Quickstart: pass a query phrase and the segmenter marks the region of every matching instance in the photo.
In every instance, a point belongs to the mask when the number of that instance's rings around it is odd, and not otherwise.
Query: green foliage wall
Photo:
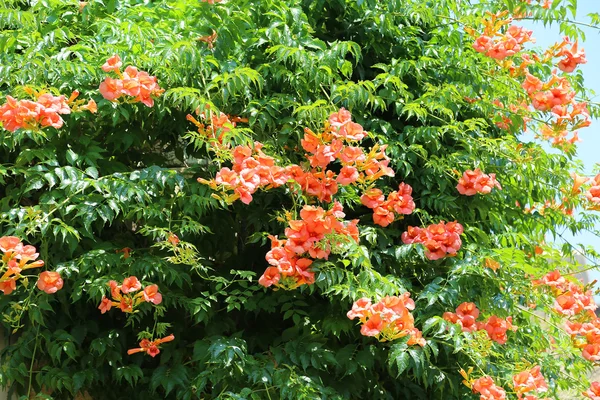
[[[48,268],[61,272],[66,286],[52,297],[22,288],[0,299],[6,332],[16,328],[2,354],[0,380],[17,394],[37,393],[39,398],[70,399],[85,392],[95,399],[343,399],[462,399],[470,396],[458,370],[478,365],[488,374],[510,377],[525,360],[542,366],[553,396],[562,387],[575,384],[589,365],[555,324],[542,324],[525,306],[530,303],[551,304],[548,296],[531,291],[524,274],[539,276],[555,267],[553,261],[571,254],[569,246],[545,249],[544,257],[530,256],[548,232],[558,235],[564,230],[594,229],[595,215],[581,213],[575,219],[553,210],[527,214],[519,206],[563,197],[560,188],[571,186],[570,172],[578,167],[573,152],[550,153],[537,143],[520,143],[518,132],[523,116],[512,115],[514,130],[498,129],[494,100],[516,105],[524,95],[519,83],[471,48],[472,41],[462,27],[477,24],[484,10],[513,9],[515,1],[472,2],[453,0],[417,1],[277,1],[233,0],[218,4],[194,1],[26,1],[3,0],[0,9],[0,93],[24,99],[32,89],[69,95],[75,89],[98,103],[98,114],[70,114],[62,130],[0,132],[0,232],[36,246]],[[395,187],[401,181],[411,184],[418,210],[387,228],[375,227],[371,211],[358,202],[361,193],[348,189],[339,196],[349,217],[360,219],[361,246],[317,266],[317,283],[290,292],[266,290],[256,282],[266,266],[267,233],[282,235],[285,224],[277,218],[295,205],[285,188],[256,194],[251,205],[222,203],[197,178],[211,179],[227,160],[216,160],[185,115],[206,107],[249,119],[230,133],[235,142],[262,141],[266,152],[284,163],[300,161],[299,142],[305,126],[317,130],[330,113],[344,106],[370,134],[366,145],[385,144],[397,177],[385,179],[382,186]],[[380,343],[362,335],[346,314],[356,298],[400,294],[407,291],[416,299],[415,324],[425,332],[426,347],[407,347],[405,343]],[[107,75],[99,67],[113,54],[157,77],[165,92],[151,109],[141,104],[115,104],[101,98],[97,87]],[[505,346],[484,344],[443,321],[440,316],[465,301],[475,301],[486,314],[511,315],[519,329]],[[457,220],[466,228],[458,257],[429,262],[420,247],[404,245],[399,237],[408,227]],[[101,314],[97,308],[111,278],[117,281],[131,275],[160,287],[164,303],[153,308],[147,303],[131,316],[117,312]],[[486,196],[464,197],[454,189],[462,171],[478,167],[497,175],[503,189]],[[138,345],[138,333],[146,331],[162,337],[173,332],[176,341],[163,345],[159,357],[125,354]],[[568,6],[558,5],[551,10],[536,9],[534,18],[553,20],[567,18]],[[497,274],[483,265],[488,256],[502,263]],[[572,77],[573,86],[586,96],[581,74]],[[560,356],[545,351],[554,335]],[[201,39],[216,31],[214,49]],[[173,232],[181,241],[176,247],[167,240]],[[540,66],[540,74],[550,74],[550,67]],[[125,257],[122,248],[131,248],[131,257]],[[575,26],[564,27],[577,35]]]

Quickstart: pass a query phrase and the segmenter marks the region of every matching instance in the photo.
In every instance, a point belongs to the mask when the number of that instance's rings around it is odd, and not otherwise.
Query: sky
[[[585,31],[586,40],[579,42],[581,47],[585,48],[587,63],[579,66],[583,74],[586,88],[597,93],[591,101],[600,102],[600,30],[583,26],[579,26]],[[596,163],[600,163],[600,119],[595,119],[590,127],[579,130],[579,136],[582,141],[578,147],[578,158],[583,160],[585,175],[592,176]],[[544,27],[542,23],[533,24],[528,21],[520,21],[516,25],[521,25],[533,30],[533,35],[536,39],[536,45],[546,48],[563,39],[557,24],[550,26]],[[575,22],[590,23],[589,13],[600,13],[600,0],[578,0]],[[593,247],[600,252],[600,238],[590,233],[582,233],[574,237],[568,233],[564,237],[572,244],[579,243]],[[600,283],[600,271],[594,270],[589,272],[589,276],[592,280],[597,279]],[[556,242],[562,242],[558,238]]]

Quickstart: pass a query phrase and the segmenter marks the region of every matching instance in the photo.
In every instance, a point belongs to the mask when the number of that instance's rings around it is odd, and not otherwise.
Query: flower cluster
[[[591,383],[590,389],[582,393],[585,397],[589,398],[592,400],[600,400],[600,382],[595,381]]]
[[[489,194],[495,186],[500,190],[502,189],[494,174],[484,174],[478,167],[475,171],[469,170],[464,172],[458,183],[457,189],[461,195],[472,196],[478,193],[483,194]]]
[[[198,179],[199,183],[207,184],[214,189],[220,188],[227,191],[239,189],[235,194],[224,197],[226,201],[231,202],[240,199],[247,204],[252,201],[253,188],[263,187],[266,189],[280,186],[289,181],[295,182],[305,194],[312,196],[323,202],[331,202],[338,191],[338,185],[364,184],[369,185],[383,176],[394,176],[394,172],[388,165],[390,161],[385,153],[386,146],[375,145],[367,154],[362,148],[352,145],[367,136],[362,126],[351,121],[351,113],[342,107],[338,112],[331,114],[322,132],[316,134],[306,127],[301,146],[307,152],[305,165],[290,164],[284,168],[276,166],[273,159],[260,152],[255,158],[252,154],[263,146],[257,142],[254,149],[247,146],[237,146],[233,152],[234,162],[233,171],[225,166],[213,180]],[[226,130],[217,130],[220,136],[215,136],[215,122],[213,119],[211,126],[214,130],[206,135],[221,143],[223,134]],[[246,178],[240,175],[241,171],[236,171],[247,158],[251,167]],[[264,171],[263,184],[256,183],[254,167],[260,167]],[[204,125],[188,115],[188,120],[194,123],[201,132],[205,132]],[[339,162],[339,173],[328,168],[335,161]],[[228,120],[226,115],[222,114],[220,118],[226,129]],[[220,143],[215,146],[217,149],[223,147]],[[244,180],[240,185],[237,178]]]
[[[554,146],[568,151],[579,140],[576,130],[590,125],[589,113],[585,102],[579,103],[575,101],[575,93],[567,79],[558,76],[554,70],[550,81],[544,82],[529,72],[529,66],[538,62],[548,63],[556,58],[560,58],[556,65],[562,72],[569,73],[574,71],[577,66],[586,62],[584,50],[579,48],[577,42],[573,43],[565,37],[562,42],[550,47],[542,59],[535,54],[521,54],[521,63],[516,65],[517,58],[513,59],[504,60],[508,56],[512,56],[521,51],[521,44],[531,40],[531,32],[513,25],[508,27],[505,34],[497,33],[512,22],[512,18],[506,18],[507,12],[496,14],[489,14],[490,18],[483,19],[484,33],[475,39],[473,46],[476,51],[484,53],[490,57],[503,61],[498,64],[509,69],[511,76],[523,78],[522,85],[528,95],[528,100],[536,110],[550,114],[551,118],[548,123],[541,123],[538,137],[551,141]],[[511,114],[529,113],[529,106],[522,104],[518,106],[511,106]],[[496,122],[499,127],[507,129],[511,127],[510,117],[504,116],[501,122]],[[475,30],[468,28],[467,32],[476,38]],[[495,40],[496,35],[500,38]],[[571,131],[573,135],[569,138]]]
[[[556,44],[546,51],[545,59],[548,60],[552,58],[557,58],[564,57],[557,63],[557,67],[562,71],[566,73],[571,73],[576,69],[578,65],[587,63],[584,49],[579,49],[578,42],[572,43],[568,37],[564,37],[562,42]],[[571,45],[570,49],[566,48]]]
[[[514,332],[518,328],[512,324],[512,317],[507,317],[505,320],[497,316],[491,316],[488,321],[481,324],[482,329],[486,331],[490,339],[500,344],[505,344],[508,340],[506,332],[510,330]]]
[[[232,169],[225,167],[218,172],[214,180],[208,181],[198,177],[198,182],[207,184],[215,189],[219,187],[227,191],[233,190],[233,195],[227,196],[226,201],[231,202],[239,199],[245,204],[249,204],[253,199],[252,195],[260,188],[266,189],[278,187],[285,184],[289,178],[288,174],[284,168],[275,165],[275,159],[262,152],[262,144],[258,142],[254,142],[254,147],[246,146],[238,146],[234,148],[232,152],[233,158],[233,164]]]
[[[596,210],[600,210],[600,173],[593,178],[589,180],[591,187],[586,191],[585,195],[590,204],[589,209]],[[583,179],[583,176],[578,178]]]
[[[442,221],[438,224],[432,224],[426,228],[422,228],[409,226],[406,232],[402,233],[402,241],[406,244],[421,243],[425,248],[425,255],[430,260],[435,260],[449,256],[454,256],[460,248],[462,244],[460,236],[463,232],[463,228],[461,224],[457,222],[447,222]]]
[[[375,337],[380,341],[389,341],[404,337],[409,336],[408,345],[412,345],[416,344],[423,346],[427,343],[422,337],[420,331],[414,327],[414,319],[410,311],[415,309],[415,303],[410,297],[410,293],[407,292],[400,296],[386,296],[376,303],[372,304],[370,299],[366,298],[362,298],[353,303],[352,309],[347,314],[348,318],[352,320],[358,318],[361,324],[361,335]]]
[[[502,28],[512,22],[511,18],[502,19],[508,13],[506,12],[495,14],[488,13],[489,19],[485,17],[482,21],[484,28],[483,32],[474,42],[473,47],[476,51],[498,60],[502,60],[521,51],[523,43],[535,41],[531,36],[533,32],[524,28],[513,25],[508,26],[504,33],[500,32]]]
[[[586,322],[575,322],[567,321],[565,325],[566,326],[566,330],[571,336],[575,346],[582,349],[582,355],[586,360],[594,362],[600,361],[600,319],[594,318]]]
[[[480,394],[480,400],[506,400],[506,393],[504,389],[496,385],[492,377],[488,376],[484,376],[474,381],[472,385],[472,391],[475,393]]]
[[[302,148],[308,153],[306,157],[312,170],[305,175],[326,171],[333,177],[333,171],[326,170],[330,163],[338,160],[341,165],[341,169],[335,181],[341,185],[348,185],[358,183],[370,183],[384,176],[394,176],[394,172],[388,165],[390,160],[384,153],[386,146],[375,145],[366,155],[361,147],[354,146],[355,142],[359,142],[367,135],[361,125],[352,121],[350,112],[342,107],[338,112],[332,113],[329,117],[322,132],[316,134],[306,127],[304,136],[301,142]],[[303,188],[305,192],[309,194],[307,176],[300,175],[294,178]]]
[[[516,104],[509,104],[507,108],[500,100],[496,99],[492,102],[498,109],[494,116],[495,125],[504,130],[511,130],[514,124],[511,116],[515,115],[519,115],[523,121],[523,130],[526,131],[527,129],[527,124],[531,119],[528,115],[529,109],[529,105],[524,101],[520,103]]]
[[[573,186],[569,189],[565,188],[561,188],[561,190],[564,194],[562,201],[558,202],[554,199],[545,201],[544,203],[536,203],[529,207],[525,207],[523,211],[526,213],[538,212],[542,216],[548,210],[553,210],[561,213],[567,216],[572,216],[574,212],[574,206],[573,201],[581,192],[581,187],[589,181],[593,184],[590,190],[586,192],[586,196],[592,205],[587,207],[590,209],[595,209],[594,200],[600,204],[600,185],[595,188],[596,182],[600,182],[600,176],[594,179],[590,179],[584,176],[580,176],[573,172],[570,174],[573,179]],[[594,195],[598,195],[598,199],[594,199]],[[517,207],[520,207],[520,203],[516,202]]]
[[[575,93],[571,88],[570,84],[566,78],[553,74],[552,78],[547,82],[543,82],[535,76],[527,72],[524,80],[522,86],[530,97],[533,107],[540,111],[552,111],[556,114],[563,117],[566,113],[566,106],[570,104],[575,97]]]
[[[358,242],[358,235],[357,220],[347,221],[340,221],[345,215],[340,203],[335,202],[332,208],[326,212],[322,207],[304,206],[300,213],[301,220],[288,220],[289,227],[284,231],[287,239],[281,240],[276,237],[271,237],[272,247],[265,257],[270,266],[259,279],[259,284],[266,287],[274,285],[286,289],[293,289],[301,285],[314,283],[314,273],[309,269],[314,259],[327,259],[330,253],[343,242],[351,240]]]
[[[415,204],[412,197],[412,188],[408,184],[400,183],[398,191],[389,192],[387,200],[381,190],[377,188],[368,189],[361,197],[361,203],[367,207],[374,210],[373,219],[374,223],[379,225],[385,227],[392,223],[396,218],[396,214],[409,214],[413,212],[415,208]]]
[[[190,114],[186,115],[186,119],[194,124],[203,138],[208,139],[215,148],[230,148],[224,141],[224,135],[236,127],[236,122],[248,122],[247,118],[243,118],[227,115],[221,112],[218,114],[210,112],[210,108],[208,105],[205,112],[200,113],[198,109],[196,112],[203,122],[198,121],[195,117]]]
[[[545,286],[551,288],[553,294],[555,298],[554,309],[557,313],[566,316],[574,316],[582,313],[586,313],[591,316],[595,316],[594,311],[597,307],[594,300],[593,294],[591,290],[584,291],[579,283],[568,281],[562,276],[558,270],[555,270],[532,282],[534,286]]]
[[[66,101],[64,96],[55,97],[48,93],[41,95],[37,101],[23,100],[17,100],[10,96],[6,97],[7,101],[0,109],[0,119],[4,128],[12,132],[21,129],[36,129],[48,127],[61,128],[64,122],[60,115],[65,114],[69,114],[71,110]]]
[[[565,188],[561,189],[561,190],[565,195],[563,202],[558,208],[560,209],[564,208],[569,216],[573,214],[573,206],[571,200],[577,197],[581,194],[583,185],[586,185],[585,196],[587,200],[586,208],[590,210],[600,210],[600,173],[591,179],[585,176],[580,176],[573,172],[570,174],[573,179],[573,184],[570,190]],[[546,207],[549,204],[554,204],[554,202],[547,202]],[[530,209],[526,209],[526,211],[531,211]],[[542,213],[543,209],[539,211]]]
[[[540,111],[549,112],[554,119],[548,124],[542,124],[540,128],[540,137],[547,140],[551,140],[554,145],[559,146],[567,144],[575,144],[579,139],[576,131],[571,138],[567,139],[569,133],[577,129],[590,126],[589,113],[587,109],[587,104],[583,102],[579,103],[574,100],[575,94],[568,81],[564,77],[560,77],[553,73],[549,82],[543,82],[538,78],[527,72],[522,86],[528,94],[534,108]]]
[[[133,313],[136,307],[145,302],[149,302],[157,305],[162,302],[162,296],[158,291],[158,286],[155,284],[146,286],[140,293],[134,294],[143,288],[140,282],[134,275],[124,279],[120,286],[116,281],[112,280],[108,283],[110,290],[112,300],[106,297],[102,298],[101,303],[98,308],[102,314],[110,310],[113,306],[118,307],[125,313]]]
[[[534,391],[541,392],[546,392],[548,388],[546,381],[540,371],[542,367],[536,366],[531,369],[523,371],[513,376],[513,387],[520,400],[522,398],[523,394]],[[537,397],[527,395],[524,400],[532,400]]]
[[[466,302],[462,302],[456,309],[456,313],[446,312],[443,314],[443,318],[448,321],[455,324],[459,324],[461,327],[463,332],[473,332],[481,328],[480,327],[476,320],[479,316],[480,312],[474,303]]]
[[[566,196],[561,203],[554,200],[547,200],[543,203],[535,203],[530,207],[524,207],[523,210],[524,213],[532,213],[537,212],[541,215],[545,214],[547,210],[551,210],[562,213],[564,215],[568,216],[572,216],[574,211],[572,204]],[[520,207],[520,203],[516,202],[517,207]]]
[[[16,289],[16,284],[18,279],[23,278],[21,272],[29,269],[42,267],[45,261],[37,260],[39,254],[34,246],[28,245],[24,245],[18,237],[10,236],[0,237],[0,250],[3,254],[0,260],[0,270],[3,274],[0,278],[0,289],[6,296]],[[48,293],[53,293],[62,288],[63,282],[58,273],[46,271],[40,274],[38,284],[38,288]]]
[[[54,96],[49,93],[36,93],[29,91],[37,97],[37,101],[25,100],[18,100],[10,96],[6,96],[7,101],[4,105],[0,106],[0,121],[5,129],[9,131],[14,132],[19,129],[25,129],[34,130],[52,127],[57,129],[62,127],[64,123],[61,115],[69,114],[73,111],[77,111],[88,110],[93,113],[97,111],[97,107],[95,102],[91,100],[85,105],[80,104],[81,100],[76,103],[72,103],[79,94],[79,91],[74,91],[70,98],[66,99],[64,95]]]
[[[174,340],[175,338],[173,334],[169,335],[169,336],[151,341],[147,339],[144,339],[139,342],[139,348],[134,348],[127,351],[128,355],[134,354],[140,352],[144,352],[153,357],[160,353],[160,349],[158,347],[163,343],[169,342]]]
[[[374,181],[385,176],[394,176],[394,172],[389,166],[390,159],[384,153],[386,146],[375,145],[367,152],[354,144],[367,136],[362,126],[352,121],[350,112],[342,108],[330,115],[322,130],[318,134],[306,128],[300,145],[306,152],[306,161],[302,165],[292,164],[283,167],[277,165],[275,159],[263,153],[261,143],[257,142],[252,146],[238,146],[231,150],[222,135],[234,126],[234,121],[224,114],[210,118],[209,128],[190,115],[186,118],[197,126],[199,133],[208,138],[215,153],[226,151],[233,160],[231,168],[223,167],[211,181],[198,177],[198,182],[224,192],[224,196],[213,195],[229,203],[239,200],[248,205],[253,199],[253,194],[259,189],[266,190],[289,184],[292,191],[301,190],[305,194],[316,198],[320,201],[330,203],[338,191],[339,186],[360,185],[368,191],[362,201],[366,202],[369,194],[377,193],[381,194],[367,203],[374,208],[374,221],[385,227],[396,218],[396,214],[409,214],[415,207],[411,194],[412,188],[404,183],[386,199],[380,190],[372,188]],[[358,242],[357,221],[340,221],[344,216],[341,205],[336,202],[331,210],[326,212],[320,207],[305,206],[300,213],[301,221],[290,220],[285,240],[272,239],[272,248],[266,257],[270,265],[258,282],[265,287],[273,286],[288,289],[314,282],[314,274],[309,268],[315,258],[328,258],[332,249],[350,238]],[[327,169],[336,162],[335,170]],[[207,121],[206,114],[202,112],[201,117]]]
[[[446,312],[442,315],[444,319],[452,323],[460,325],[463,332],[473,332],[485,329],[490,339],[500,344],[505,344],[508,340],[506,332],[509,330],[516,331],[517,327],[512,325],[512,316],[505,319],[496,316],[492,316],[486,321],[476,321],[480,314],[480,312],[474,303],[465,302],[456,307],[456,313]]]
[[[571,336],[576,347],[582,348],[582,354],[585,359],[595,362],[600,360],[600,318],[596,317],[595,311],[597,307],[591,290],[584,290],[580,284],[565,279],[557,269],[545,275],[541,279],[532,281],[534,286],[538,286],[549,288],[555,299],[553,308],[555,312],[571,319],[566,322],[566,330]]]
[[[116,101],[124,95],[130,96],[129,103],[141,102],[147,106],[152,107],[154,103],[154,98],[159,96],[165,91],[159,87],[155,76],[150,76],[146,71],[139,71],[135,66],[129,66],[125,68],[124,72],[119,71],[122,65],[122,61],[118,55],[112,55],[102,67],[103,71],[108,72],[114,72],[118,77],[118,79],[107,77],[100,85],[99,90],[103,97],[110,101]]]
[[[295,181],[306,194],[315,197],[324,202],[331,202],[333,197],[338,191],[338,185],[346,186],[360,183],[369,184],[384,176],[394,176],[394,172],[388,165],[390,160],[384,153],[386,146],[376,145],[366,154],[361,147],[352,145],[366,137],[366,133],[361,125],[351,121],[351,113],[342,107],[339,111],[331,114],[322,132],[316,133],[307,128],[301,143],[302,148],[307,152],[308,168],[293,164],[286,168],[291,179]],[[341,165],[338,175],[333,170],[327,169],[336,159]]]

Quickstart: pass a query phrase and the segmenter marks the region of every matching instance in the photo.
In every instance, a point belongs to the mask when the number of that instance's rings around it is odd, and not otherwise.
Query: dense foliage
[[[481,32],[505,32],[508,26],[489,24],[512,16],[562,22],[561,29],[574,40],[581,34],[567,19],[574,15],[575,1],[468,1],[452,0],[158,1],[112,0],[91,2],[0,0],[0,88],[4,129],[0,129],[0,235],[13,238],[0,243],[7,270],[14,259],[45,263],[2,278],[0,306],[9,344],[2,352],[0,382],[24,398],[163,399],[401,399],[485,398],[502,385],[512,400],[527,392],[518,380],[531,378],[540,395],[554,398],[563,389],[587,390],[586,373],[600,357],[582,355],[581,328],[563,326],[567,316],[573,324],[590,320],[594,299],[570,276],[544,275],[558,268],[564,275],[576,271],[572,245],[561,238],[564,231],[595,230],[596,216],[588,210],[600,203],[600,180],[574,188],[571,173],[580,170],[571,133],[587,124],[584,81],[576,66],[583,61],[576,48],[564,43],[528,63],[518,55],[492,53]],[[276,168],[266,181],[239,175],[248,163]],[[336,189],[311,190],[305,174],[324,181],[338,175]],[[340,156],[341,148],[359,147],[375,165]],[[556,104],[545,95],[555,83],[561,96],[576,95]],[[283,274],[276,248],[293,264],[296,272]],[[20,105],[28,109],[28,124],[10,112]],[[540,140],[523,141],[524,123]],[[526,34],[518,33],[522,45],[532,55]],[[551,77],[561,57],[566,57],[558,77]],[[584,255],[593,264],[597,254],[588,248]],[[300,225],[314,239],[299,239]],[[294,255],[284,249],[309,243]],[[525,68],[548,86],[528,77],[525,86]],[[595,105],[587,104],[592,117],[600,113]],[[543,140],[550,138],[556,148],[549,151]],[[575,292],[580,309],[569,306]]]

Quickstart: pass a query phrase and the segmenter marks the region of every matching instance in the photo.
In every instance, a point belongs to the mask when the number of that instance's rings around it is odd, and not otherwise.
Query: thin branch
[[[595,29],[600,30],[600,26],[582,22],[578,21],[568,20],[552,20],[551,23],[553,22],[560,23],[567,23],[575,25],[583,26]],[[539,23],[540,19],[539,18],[529,17],[523,17],[521,18],[514,18],[514,20],[527,20],[538,21]]]

